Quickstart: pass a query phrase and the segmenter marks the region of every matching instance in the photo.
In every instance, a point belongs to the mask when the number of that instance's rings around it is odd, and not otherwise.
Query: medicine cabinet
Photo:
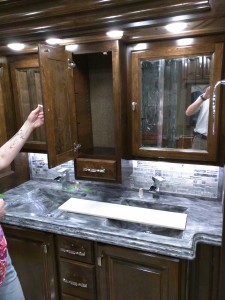
[[[121,106],[122,84],[120,69],[120,45],[118,41],[103,42],[78,45],[76,51],[72,53],[65,51],[63,47],[54,47],[43,45],[39,45],[39,55],[42,83],[42,87],[47,139],[49,163],[50,168],[69,160],[74,159],[75,163],[76,179],[90,179],[117,182],[121,182]]]
[[[223,43],[200,42],[189,46],[178,46],[173,42],[168,42],[161,45],[158,43],[154,44],[148,49],[136,51],[134,46],[131,52],[131,79],[132,77],[130,110],[132,123],[132,153],[133,157],[142,157],[146,158],[204,162],[215,162],[218,158],[218,140],[220,96],[218,93],[215,116],[213,113],[212,94],[214,85],[220,80],[222,75],[223,55],[224,48]],[[203,150],[196,150],[192,149],[193,130],[195,129],[197,114],[187,118],[185,114],[186,108],[200,96],[210,84],[211,89],[211,94],[209,108],[208,132],[207,149]],[[215,132],[211,129],[215,126]]]

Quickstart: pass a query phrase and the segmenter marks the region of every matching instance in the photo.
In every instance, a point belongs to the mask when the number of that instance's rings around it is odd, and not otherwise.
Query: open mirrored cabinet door
[[[223,52],[223,43],[214,43],[216,44],[195,45],[188,47],[179,47],[175,46],[169,47],[154,48],[151,50],[137,51],[132,53],[132,101],[131,105],[132,113],[132,154],[137,157],[180,159],[195,161],[216,161],[217,151],[218,126],[219,96],[217,98],[217,102],[215,114],[213,114],[212,91],[217,81],[221,79]],[[197,112],[190,116],[186,116],[186,110],[200,95],[204,94],[206,90],[210,85],[210,98],[205,101],[200,107]],[[198,124],[201,117],[200,110],[205,111],[205,126],[206,130],[199,135],[199,142],[194,146],[193,142]],[[215,126],[215,130],[211,129]]]

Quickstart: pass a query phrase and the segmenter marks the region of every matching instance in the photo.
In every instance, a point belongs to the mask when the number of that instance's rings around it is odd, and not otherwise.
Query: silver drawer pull
[[[81,251],[75,251],[63,248],[60,248],[60,251],[65,253],[77,256],[80,256],[85,257],[86,255],[86,253]]]
[[[88,287],[87,283],[85,283],[74,281],[68,280],[65,278],[62,279],[64,283],[77,287],[86,288]]]
[[[82,170],[84,171],[82,172],[96,173],[105,173],[106,171],[106,169],[100,169],[88,168],[84,167]]]

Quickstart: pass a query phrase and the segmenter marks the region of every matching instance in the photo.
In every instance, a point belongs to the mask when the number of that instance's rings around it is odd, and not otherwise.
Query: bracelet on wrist
[[[204,102],[206,99],[203,95],[202,93],[200,96],[200,97]]]

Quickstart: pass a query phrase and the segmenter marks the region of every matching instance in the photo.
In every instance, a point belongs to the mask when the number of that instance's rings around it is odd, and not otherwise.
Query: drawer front
[[[80,178],[93,179],[98,179],[114,181],[116,180],[116,161],[114,160],[101,160],[87,159],[79,158],[77,159],[76,160],[76,177],[82,179]]]
[[[91,263],[95,262],[94,261],[94,247],[93,242],[77,238],[75,238],[64,236],[57,236],[57,242],[58,254],[61,258],[62,257],[82,262]]]
[[[82,298],[83,299],[96,299],[96,289],[95,266],[82,263],[69,261],[62,258],[60,261],[60,273],[61,289],[62,293]]]
[[[60,299],[63,300],[85,300],[83,297],[83,299],[79,297],[67,295],[66,294],[62,294]]]

